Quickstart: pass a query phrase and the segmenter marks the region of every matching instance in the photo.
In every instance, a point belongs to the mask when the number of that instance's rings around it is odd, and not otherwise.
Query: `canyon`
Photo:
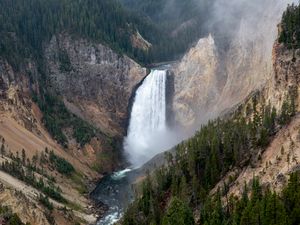
[[[106,208],[101,202],[95,205],[89,194],[95,189],[97,182],[107,175],[131,165],[139,167],[156,155],[190,137],[204,124],[219,117],[226,118],[233,113],[238,111],[246,115],[246,104],[253,104],[252,96],[258,96],[258,107],[270,102],[279,112],[286,96],[290,95],[291,88],[300,89],[299,83],[300,53],[287,48],[277,40],[280,29],[280,19],[288,1],[277,2],[272,4],[265,0],[262,11],[257,11],[255,15],[245,13],[238,27],[226,45],[220,37],[220,33],[213,31],[197,41],[183,56],[165,70],[150,70],[104,43],[70,34],[66,31],[53,35],[44,45],[42,54],[44,71],[41,70],[38,60],[30,57],[23,62],[18,70],[4,58],[0,57],[0,143],[6,151],[0,157],[1,164],[15,162],[24,153],[24,162],[19,165],[26,172],[35,163],[34,176],[58,190],[66,201],[60,202],[50,197],[50,201],[54,208],[50,213],[57,224],[73,224],[77,222],[84,224],[95,223]],[[254,173],[259,176],[263,185],[268,185],[279,191],[287,180],[290,173],[298,170],[299,126],[299,115],[295,115],[290,124],[279,131],[265,150],[260,153],[261,161],[252,156],[253,164],[240,168],[234,168],[224,176],[211,192],[212,196],[222,184],[230,179],[230,194],[241,195],[245,181],[249,181]],[[45,192],[1,170],[0,177],[0,198],[3,204],[11,207],[19,216],[23,222],[28,222],[33,225],[49,224],[49,211],[39,198]],[[83,144],[76,139],[76,128],[70,123],[61,127],[62,133],[66,138],[66,144],[61,144],[46,127],[45,117],[48,113],[39,102],[47,98],[48,94],[59,100],[52,105],[63,105],[65,116],[81,121],[88,130],[92,130],[93,135]],[[60,172],[50,160],[51,157],[69,162],[74,168],[74,172],[69,176]],[[152,45],[137,31],[136,38],[132,37],[134,44],[147,52]],[[166,163],[161,153],[146,165],[144,171],[151,170]],[[160,89],[155,91],[158,95],[150,96],[151,90],[144,90],[142,85],[152,82],[152,88],[164,86],[163,93]],[[151,144],[143,149],[145,154],[140,155],[141,145],[132,151],[137,139]],[[135,102],[141,94],[139,105],[146,104],[151,99],[150,104],[142,110]],[[284,160],[292,150],[294,160],[288,162]],[[157,73],[163,73],[163,80],[151,77]],[[167,145],[151,143],[149,137]],[[296,104],[298,113],[300,100],[297,95]],[[173,132],[177,135],[167,140],[167,136]],[[141,120],[147,120],[149,124],[143,124]],[[282,152],[281,147],[291,150]],[[130,126],[130,115],[132,120],[134,125]],[[162,133],[156,133],[157,129],[162,129]],[[123,146],[125,136],[125,153]]]

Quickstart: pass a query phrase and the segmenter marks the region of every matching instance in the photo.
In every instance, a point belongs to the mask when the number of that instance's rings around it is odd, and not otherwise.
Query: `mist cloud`
[[[282,13],[286,9],[287,5],[297,1],[295,0],[227,0],[216,0],[213,9],[212,18],[208,21],[208,25],[214,32],[214,28],[219,35],[223,35],[232,37],[233,36],[242,29],[244,33],[244,37],[250,39],[248,40],[253,40],[259,36],[265,35],[268,32],[276,30],[276,26],[280,21]]]

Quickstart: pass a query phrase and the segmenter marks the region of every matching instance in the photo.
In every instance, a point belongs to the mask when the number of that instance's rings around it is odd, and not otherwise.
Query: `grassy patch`
[[[77,186],[76,185],[76,190],[81,194],[87,194],[88,192],[87,186],[85,185],[84,180],[84,176],[81,174],[77,172],[76,172],[72,174],[70,178],[71,178],[71,179]]]

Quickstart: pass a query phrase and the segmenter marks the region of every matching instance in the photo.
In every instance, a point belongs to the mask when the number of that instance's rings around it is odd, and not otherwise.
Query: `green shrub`
[[[51,151],[49,157],[50,163],[52,163],[58,172],[65,175],[69,175],[75,171],[74,167],[67,161],[63,158],[59,157],[60,156],[55,155],[53,151]]]
[[[40,195],[39,199],[39,203],[40,202],[47,208],[51,211],[54,209],[52,208],[54,208],[52,203],[50,202],[48,197],[46,196]]]
[[[90,141],[96,134],[96,130],[89,124],[68,111],[63,102],[59,97],[51,95],[52,94],[45,93],[43,99],[44,100],[37,100],[38,104],[44,115],[43,120],[45,126],[49,132],[56,140],[60,144],[67,149],[68,144],[68,140],[66,136],[63,132],[63,129],[68,128],[73,128],[73,136],[76,140],[82,147],[86,144],[90,142]]]

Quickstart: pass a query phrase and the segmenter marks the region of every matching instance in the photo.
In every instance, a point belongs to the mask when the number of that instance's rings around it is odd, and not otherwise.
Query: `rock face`
[[[201,39],[195,47],[191,48],[178,65],[176,65],[174,72],[175,76],[174,83],[175,89],[173,106],[175,114],[175,120],[180,122],[186,126],[192,126],[198,118],[198,115],[205,113],[207,109],[211,107],[211,103],[220,96],[221,77],[216,76],[218,64],[218,55],[214,41],[211,35],[207,38]]]
[[[294,89],[299,91],[300,91],[300,49],[294,50],[290,50],[286,48],[283,44],[275,43],[273,51],[273,59],[274,75],[272,80],[270,80],[269,84],[266,89],[266,96],[270,101],[274,105],[279,109],[286,97],[286,96],[290,95],[290,91]],[[297,104],[299,109],[300,103],[299,96],[298,94]]]
[[[31,61],[23,65],[22,72],[15,72],[10,64],[6,60],[0,59],[0,117],[5,116],[11,117],[28,130],[37,134],[39,134],[38,130],[36,126],[36,120],[33,114],[33,106],[29,89],[34,87],[30,85],[30,81],[26,73],[30,73],[32,76],[36,76],[37,72],[35,65]]]
[[[117,54],[107,47],[101,44],[97,44],[81,39],[73,39],[67,35],[62,34],[53,37],[46,49],[45,54],[49,71],[50,82],[56,92],[64,98],[65,103],[69,110],[96,126],[106,133],[113,135],[121,135],[125,133],[126,122],[128,118],[128,103],[136,85],[140,83],[146,75],[146,69],[142,67],[126,56],[122,56]]]
[[[173,106],[176,122],[183,126],[190,127],[192,123],[196,127],[209,119],[214,118],[224,113],[247,98],[252,92],[262,89],[265,85],[273,76],[272,52],[273,44],[277,36],[277,24],[279,23],[282,13],[286,7],[289,0],[270,4],[270,0],[267,0],[262,3],[264,5],[263,10],[255,10],[255,16],[253,12],[245,12],[236,31],[231,36],[228,48],[219,43],[215,44],[212,36],[200,40],[196,46],[191,49],[173,69],[174,74],[175,92]]]

